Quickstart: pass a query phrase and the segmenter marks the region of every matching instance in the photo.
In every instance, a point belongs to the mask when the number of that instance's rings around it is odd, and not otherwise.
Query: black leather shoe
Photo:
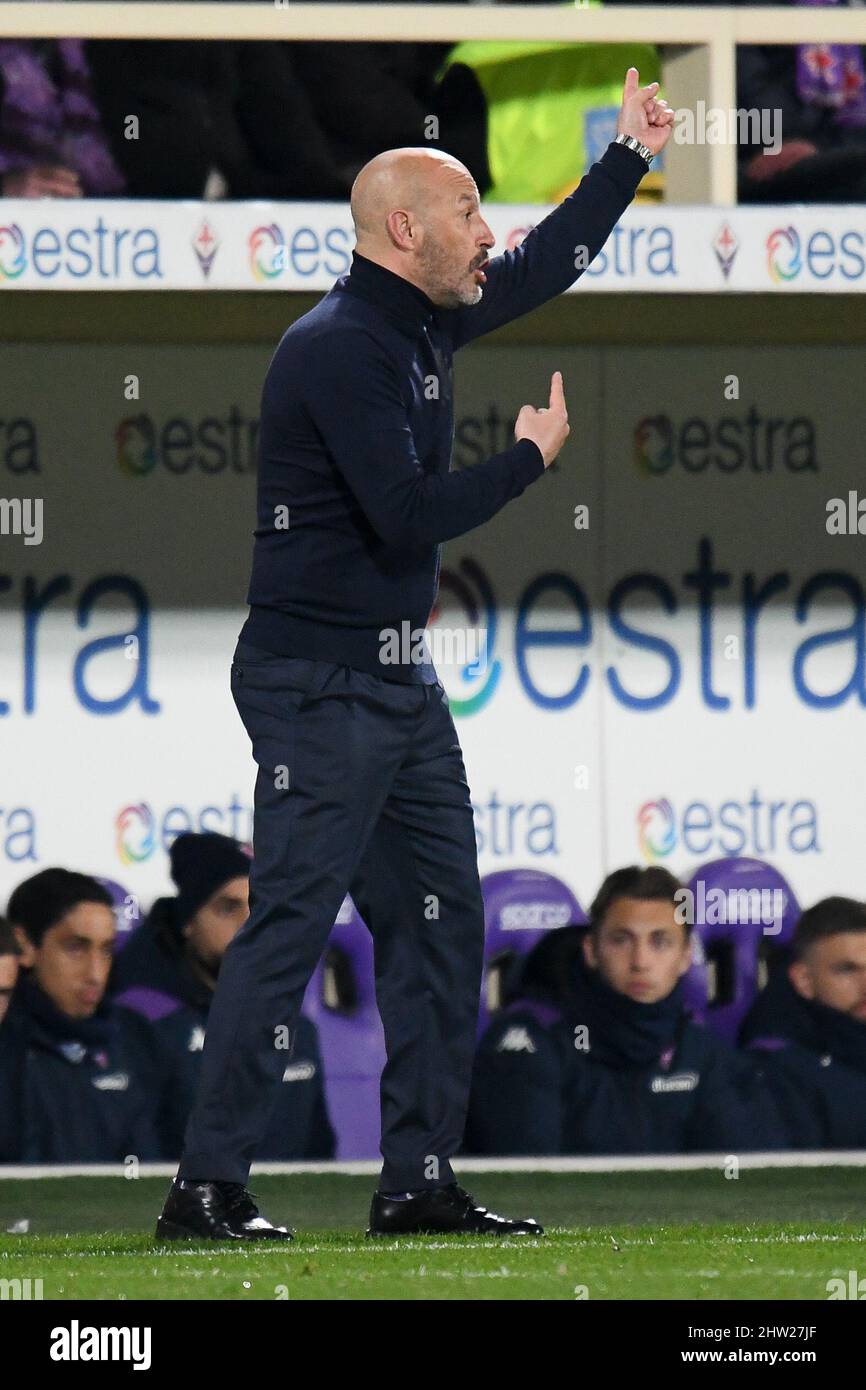
[[[456,1183],[397,1202],[376,1191],[372,1200],[368,1236],[372,1237],[408,1234],[475,1234],[501,1236],[540,1236],[544,1234],[543,1228],[533,1219],[509,1219],[490,1212],[484,1207],[476,1205],[473,1198]]]
[[[294,1236],[287,1228],[273,1225],[260,1215],[250,1193],[242,1184],[217,1181],[194,1182],[189,1180],[174,1180],[156,1227],[156,1238],[172,1240],[209,1239],[222,1241],[291,1240]]]

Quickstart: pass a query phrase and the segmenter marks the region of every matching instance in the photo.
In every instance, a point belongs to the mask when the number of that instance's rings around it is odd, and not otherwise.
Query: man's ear
[[[583,950],[585,962],[589,968],[593,969],[597,968],[597,960],[593,935],[591,931],[587,931],[584,935],[581,942]]]
[[[803,961],[795,961],[788,968],[789,978],[796,992],[804,998],[809,1000],[814,999],[815,993],[809,969]]]
[[[20,949],[19,963],[21,967],[30,968],[35,964],[36,956],[36,950],[26,933],[20,926],[14,926],[13,930]]]
[[[404,208],[390,211],[386,219],[386,225],[390,239],[393,245],[402,250],[411,248],[415,240],[411,217]]]

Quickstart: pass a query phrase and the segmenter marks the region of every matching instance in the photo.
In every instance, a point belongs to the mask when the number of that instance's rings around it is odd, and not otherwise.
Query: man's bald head
[[[386,151],[374,157],[359,172],[354,181],[351,192],[351,209],[359,251],[364,254],[363,241],[370,249],[391,247],[392,242],[388,227],[388,217],[395,212],[409,212],[420,218],[425,217],[451,175],[451,183],[457,178],[470,184],[474,182],[466,167],[452,156],[442,151],[420,147],[404,147]]]
[[[426,147],[404,147],[382,152],[367,163],[356,176],[351,193],[351,209],[355,228],[357,252],[421,288],[435,304],[445,307],[479,302],[483,280],[475,271],[486,259],[494,238],[481,214],[478,190],[471,173],[459,160],[443,151]]]

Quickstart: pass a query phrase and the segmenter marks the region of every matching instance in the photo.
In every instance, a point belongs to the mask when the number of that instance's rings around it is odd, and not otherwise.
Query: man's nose
[[[87,959],[87,973],[90,984],[103,984],[111,967],[111,960],[107,961],[101,952],[90,954]]]
[[[479,244],[489,251],[495,244],[495,237],[490,228],[485,223],[485,228],[479,240]]]

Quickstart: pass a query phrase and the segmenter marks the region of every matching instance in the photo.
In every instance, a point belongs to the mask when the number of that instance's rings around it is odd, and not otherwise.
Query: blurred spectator
[[[0,917],[0,1026],[6,1016],[19,972],[20,949],[14,931],[5,918]]]
[[[781,111],[782,148],[775,154],[764,154],[759,142],[739,147],[739,200],[748,203],[842,203],[866,201],[866,96],[864,92],[864,48],[858,45],[812,43],[797,45],[740,45],[737,49],[737,100],[741,110]],[[864,0],[774,0],[780,9],[789,6],[864,8]],[[713,4],[750,5],[761,0],[701,0]],[[635,0],[603,0],[608,5],[631,4]],[[779,15],[780,29],[785,24],[784,14]],[[663,4],[681,0],[661,0]]]
[[[77,39],[47,40],[0,40],[0,192],[7,197],[97,197],[123,194],[125,187],[123,176],[112,158],[92,88],[83,42]]]
[[[626,56],[621,45],[546,42],[482,41],[462,42],[451,49],[443,66],[437,97],[443,147],[466,163],[482,192],[494,203],[558,203],[573,192],[590,166],[600,158],[616,134],[626,68],[629,62],[639,69],[642,84],[662,76],[656,48],[643,44],[629,44]],[[651,184],[657,195],[662,185],[656,168],[643,179],[638,197],[645,198]]]
[[[798,1148],[866,1148],[866,904],[843,897],[827,897],[802,914],[795,931],[792,963],[774,973],[744,1021],[740,1040],[762,1056],[766,1075]]]
[[[274,42],[96,40],[86,44],[97,98],[115,158],[126,176],[130,198],[199,198],[204,197],[345,200],[352,180],[335,155],[310,104],[287,44]],[[131,138],[130,115],[139,118],[138,138]],[[331,92],[321,94],[324,103],[333,98]]]
[[[434,148],[444,148],[462,159],[460,151],[449,146],[447,131],[441,131],[441,144],[430,118],[436,115],[435,74],[451,45],[447,43],[384,42],[328,42],[308,41],[284,44],[305,87],[310,102],[339,162],[348,166],[354,176],[367,161],[388,148],[429,145]]]
[[[178,889],[177,896],[159,897],[116,959],[110,988],[117,1000],[146,1014],[158,1015],[179,1002],[199,1007],[210,1003],[222,957],[229,942],[247,919],[250,856],[237,840],[215,833],[197,834],[190,832],[175,837],[169,852],[171,875]]]
[[[112,987],[118,991],[117,1001],[144,1014],[153,1024],[169,1075],[158,1124],[161,1144],[166,1157],[180,1157],[186,1122],[196,1094],[208,1015],[222,958],[230,942],[247,919],[250,859],[236,840],[214,833],[186,833],[175,838],[169,851],[172,877],[179,890],[176,897],[160,897],[116,961]],[[268,1131],[256,1150],[256,1159],[286,1160],[331,1158],[336,1141],[327,1114],[317,1031],[310,1019],[300,1018],[291,1051],[286,1049],[282,1086]]]
[[[21,972],[0,1037],[0,1162],[120,1162],[130,1155],[149,1160],[160,1157],[153,1120],[161,1086],[152,1031],[143,1019],[103,999],[111,965],[116,926],[109,895],[93,878],[59,868],[48,868],[17,886],[6,911],[21,949]]]
[[[467,1151],[480,1154],[523,1155],[724,1152],[781,1147],[784,1138],[768,1093],[760,1088],[758,1068],[691,1020],[683,1007],[681,979],[691,962],[690,928],[676,919],[677,880],[665,869],[628,867],[607,876],[591,908],[589,929],[567,927],[549,933],[526,959],[519,996],[496,1017],[481,1042],[476,1061],[467,1132]]]
[[[738,103],[742,109],[781,111],[782,146],[777,154],[765,154],[747,146],[740,148],[739,196],[742,202],[809,202],[836,203],[866,200],[866,65],[862,46],[816,43],[796,45],[739,46],[737,59]],[[788,0],[788,4],[823,6],[852,3],[852,0]]]

